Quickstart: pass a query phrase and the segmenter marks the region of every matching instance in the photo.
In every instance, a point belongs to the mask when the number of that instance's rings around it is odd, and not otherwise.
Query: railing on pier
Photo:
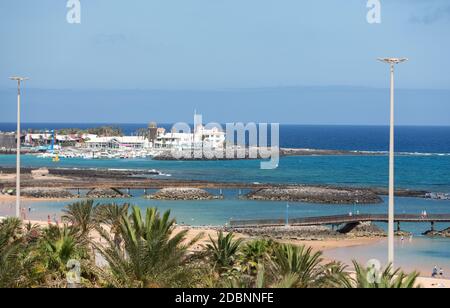
[[[347,215],[325,216],[298,218],[291,218],[286,221],[286,219],[265,219],[243,220],[230,220],[230,226],[234,228],[256,227],[279,226],[286,225],[287,221],[289,225],[296,226],[307,226],[330,225],[336,225],[352,223],[371,222],[388,222],[388,215],[378,214],[365,214],[361,215]],[[405,214],[395,216],[395,222],[411,222],[415,223],[428,222],[433,223],[450,222],[450,214],[435,214],[423,216],[424,215]]]

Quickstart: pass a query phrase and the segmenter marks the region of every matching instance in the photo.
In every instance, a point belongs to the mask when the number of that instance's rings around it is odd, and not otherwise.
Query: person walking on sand
[[[436,265],[433,269],[432,274],[432,278],[436,278],[438,274],[438,270]]]
[[[440,268],[439,272],[439,276],[442,280],[444,277],[444,272],[442,268]]]

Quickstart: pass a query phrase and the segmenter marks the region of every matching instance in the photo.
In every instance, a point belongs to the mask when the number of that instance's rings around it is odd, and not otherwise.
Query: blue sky
[[[399,91],[398,121],[402,124],[428,125],[450,125],[450,39],[450,3],[446,0],[382,0],[382,24],[367,24],[367,0],[134,0],[130,1],[96,0],[82,1],[81,25],[66,23],[66,0],[1,0],[0,5],[0,95],[0,122],[13,122],[15,118],[14,92],[7,76],[19,74],[30,76],[26,97],[29,107],[24,112],[24,121],[146,122],[152,120],[167,122],[190,120],[193,110],[197,108],[214,121],[276,121],[284,123],[317,124],[386,124],[388,120],[388,96],[384,95],[388,80],[388,68],[374,60],[381,56],[406,56],[411,60],[397,69],[397,85],[403,92]],[[93,114],[77,111],[89,109],[97,111]],[[110,106],[106,112],[101,106]]]

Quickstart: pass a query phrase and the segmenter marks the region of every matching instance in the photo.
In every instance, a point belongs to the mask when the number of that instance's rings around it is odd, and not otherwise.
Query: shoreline
[[[75,201],[85,199],[83,198],[39,198],[27,197],[21,196],[20,199],[25,202],[34,202],[38,203],[47,202],[62,202],[74,200]],[[15,202],[16,200],[16,196],[12,195],[4,195],[0,194],[0,202]]]
[[[327,252],[334,249],[340,249],[361,246],[370,246],[383,240],[375,237],[376,238],[357,238],[337,239],[307,240],[279,240],[280,243],[298,245],[304,245],[313,249],[313,251],[319,251],[323,252],[323,262],[332,262],[336,260],[327,255]],[[174,234],[187,229],[186,241],[190,241],[200,234],[204,236],[199,240],[197,244],[192,247],[192,251],[199,251],[203,249],[205,244],[209,241],[209,236],[215,238],[217,233],[218,227],[210,226],[204,226],[200,227],[196,226],[183,226],[177,225],[174,230]],[[420,275],[417,279],[417,284],[424,288],[450,288],[450,279],[445,279],[426,277],[421,273],[419,272]],[[44,227],[48,225],[48,222],[30,220],[32,221],[24,220],[25,223],[29,222]],[[250,237],[236,232],[236,238],[242,238],[244,241],[254,239],[256,237]],[[345,262],[348,266],[352,265]],[[94,239],[97,237],[95,234]]]
[[[81,190],[98,188],[103,189],[145,189],[182,188],[215,189],[246,189],[253,190],[249,196],[262,201],[276,199],[287,200],[279,196],[283,190],[293,192],[288,201],[296,201],[295,199],[306,202],[311,199],[313,203],[341,203],[342,199],[346,203],[380,203],[378,196],[388,196],[388,188],[372,186],[357,186],[333,184],[274,183],[244,182],[228,182],[197,180],[158,178],[154,171],[136,170],[123,170],[68,168],[61,169],[57,168],[46,168],[47,175],[37,176],[31,172],[37,169],[29,168],[23,168],[21,173],[22,177],[21,182],[22,188],[51,189]],[[448,196],[444,193],[434,193],[423,190],[398,188],[395,193],[397,197],[410,197],[430,199]],[[0,167],[0,190],[15,187],[15,168]]]

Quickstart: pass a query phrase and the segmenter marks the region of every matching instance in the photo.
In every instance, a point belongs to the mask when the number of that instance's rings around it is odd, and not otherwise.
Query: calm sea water
[[[388,156],[316,156],[294,157],[281,157],[278,169],[271,170],[261,170],[259,161],[248,160],[232,161],[159,161],[148,159],[119,160],[108,160],[63,159],[58,163],[54,163],[49,159],[44,159],[31,155],[22,156],[22,166],[31,167],[78,168],[127,169],[142,169],[146,170],[157,169],[173,178],[189,180],[190,179],[216,181],[242,182],[280,183],[331,184],[361,186],[385,187],[388,183]],[[407,188],[423,189],[440,192],[450,192],[450,156],[413,156],[399,156],[396,161],[396,182],[398,187]],[[15,166],[15,155],[1,155],[0,160],[0,166]]]
[[[130,191],[135,197],[130,199],[114,200],[97,200],[101,203],[112,202],[122,203],[128,202],[136,205],[143,209],[150,207],[156,207],[161,211],[169,210],[179,223],[193,225],[224,225],[231,219],[282,218],[286,217],[286,203],[269,201],[246,201],[238,199],[239,190],[224,190],[225,200],[201,201],[185,201],[181,202],[173,201],[147,200],[140,197],[144,192],[139,190]],[[396,245],[397,265],[408,271],[419,270],[426,276],[433,266],[437,265],[443,268],[446,274],[450,272],[450,239],[432,239],[424,238],[420,235],[431,228],[429,224],[413,224],[403,223],[401,229],[415,233],[412,243],[407,239],[402,242],[398,239]],[[303,203],[290,203],[288,215],[292,217],[303,217],[346,214],[350,212],[357,213],[387,213],[387,199],[383,198],[385,203],[376,205],[322,205]],[[350,263],[353,258],[363,263],[375,258],[386,264],[386,255],[387,243],[383,240],[373,245],[343,248],[327,251],[325,256]],[[419,213],[425,209],[429,213],[450,213],[450,201],[437,201],[413,198],[396,198],[396,213]],[[48,215],[56,214],[58,218],[63,209],[70,201],[52,202],[26,203],[23,206],[31,208],[29,219],[46,220]],[[12,215],[14,210],[14,202],[7,204],[0,204],[0,215]],[[450,224],[437,224],[436,229],[444,229],[450,227]],[[386,229],[386,224],[378,224],[382,228]],[[219,193],[213,189],[212,193]]]
[[[32,156],[23,156],[23,165],[30,167],[128,169],[157,169],[168,175],[161,178],[192,179],[214,181],[281,183],[329,184],[378,187],[387,186],[388,174],[388,160],[386,156],[335,156],[289,157],[281,158],[278,169],[272,170],[260,170],[258,161],[220,161],[186,162],[155,161],[150,159],[120,160],[99,160],[63,159],[58,163]],[[396,158],[396,183],[398,187],[420,189],[441,192],[450,192],[450,127],[398,127],[396,143],[398,152],[409,153]],[[114,201],[119,202],[130,202],[144,208],[155,205],[162,210],[170,209],[179,222],[192,225],[223,225],[231,219],[282,218],[286,216],[286,204],[282,202],[241,201],[237,199],[238,191],[226,190],[227,199],[214,201],[150,201],[140,198]],[[280,142],[282,147],[378,151],[386,151],[388,147],[388,127],[338,126],[298,126],[282,125],[280,131]],[[425,224],[403,224],[403,229],[414,232],[418,239],[412,244],[397,248],[402,266],[413,269],[427,269],[433,264],[443,266],[449,272],[450,240],[446,239],[433,240],[420,238],[420,234],[430,227]],[[289,213],[290,217],[299,217],[355,213],[387,213],[386,199],[382,205],[347,206],[325,205],[294,203],[290,205]],[[396,198],[396,213],[419,213],[426,209],[428,213],[450,213],[450,201],[439,201],[411,198]],[[386,245],[382,243],[370,247],[348,248],[336,251],[336,258],[348,258],[353,255],[362,262],[368,258],[378,257],[382,259],[386,251]],[[46,219],[48,213],[59,213],[68,202],[45,202],[29,204],[32,218]],[[55,129],[65,127],[74,127],[85,128],[98,126],[93,124],[68,124],[25,124],[24,128],[36,128]],[[0,166],[15,166],[15,156],[2,155],[0,159]],[[121,125],[125,133],[129,134],[146,125],[133,124]],[[12,205],[1,206],[0,215],[12,214]],[[13,124],[0,124],[0,131],[11,131],[15,129]],[[449,227],[448,223],[436,226],[442,229]],[[139,196],[143,192],[133,191],[134,195]]]
[[[444,278],[450,279],[450,240],[439,238],[428,239],[415,237],[411,240],[407,239],[402,240],[397,238],[395,243],[396,260],[395,267],[401,267],[405,272],[419,271],[423,277],[431,277],[432,269],[436,266],[444,270]],[[362,264],[367,264],[368,261],[375,259],[380,261],[382,265],[387,265],[387,256],[386,252],[387,240],[380,240],[379,242],[369,246],[359,246],[335,249],[325,252],[325,256],[331,259],[340,261],[350,265],[353,258]]]
[[[240,200],[238,196],[239,190],[224,190],[225,200],[191,201],[176,201],[148,200],[143,198],[143,190],[131,190],[131,194],[135,197],[128,199],[98,200],[99,203],[115,202],[120,203],[130,203],[143,208],[156,207],[163,211],[170,210],[180,224],[201,225],[224,225],[232,219],[277,218],[282,219],[286,218],[286,202],[270,201],[258,201]],[[294,202],[289,203],[288,217],[305,217],[329,215],[347,215],[348,213],[373,214],[387,213],[387,198],[383,198],[384,202],[380,204],[368,205],[323,205]],[[415,198],[396,198],[396,212],[400,214],[407,213],[420,213],[424,210],[431,214],[436,213],[450,213],[450,201],[440,201]],[[56,202],[42,202],[25,204],[32,207],[31,218],[46,220],[48,214],[59,214],[64,207],[74,201],[60,201]],[[418,236],[431,228],[429,224],[403,223],[402,228],[413,233]],[[446,229],[450,224],[437,224],[435,229]],[[218,189],[210,192],[218,194]],[[4,208],[9,211],[9,206]],[[385,227],[383,223],[379,226]],[[13,209],[14,202],[11,203]]]

